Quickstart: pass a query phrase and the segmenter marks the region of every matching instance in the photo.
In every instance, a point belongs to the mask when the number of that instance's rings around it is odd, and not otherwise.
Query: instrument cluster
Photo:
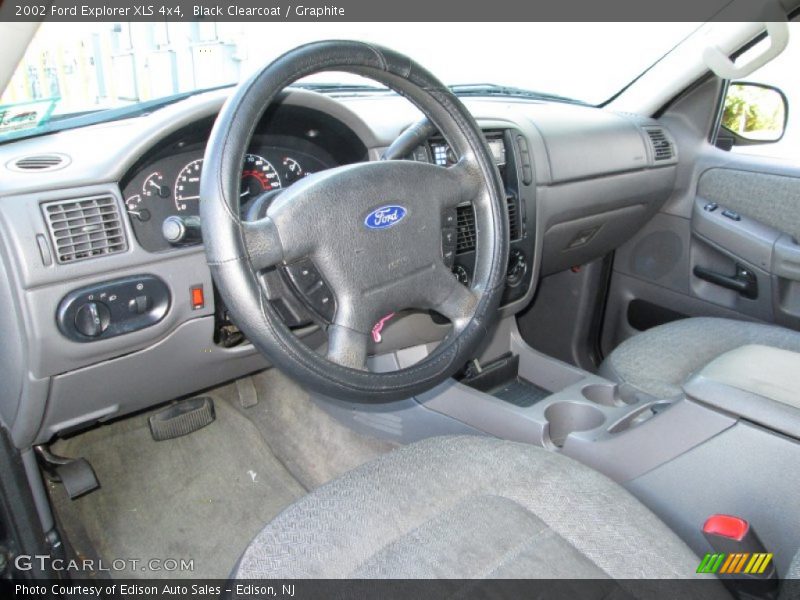
[[[123,187],[123,196],[126,208],[138,241],[147,251],[158,251],[172,247],[162,232],[162,225],[170,218],[175,218],[196,220],[199,213],[200,185],[203,169],[203,147],[199,146],[158,159],[141,168]],[[240,201],[243,206],[264,192],[287,187],[300,179],[313,173],[334,166],[321,157],[299,149],[282,146],[265,145],[251,148],[244,158],[240,179]]]

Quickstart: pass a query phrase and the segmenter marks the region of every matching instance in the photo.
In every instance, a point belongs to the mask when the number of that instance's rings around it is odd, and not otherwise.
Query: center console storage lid
[[[746,345],[726,353],[712,361],[684,385],[684,391],[692,399],[793,437],[800,439],[800,358],[800,353],[759,345]]]

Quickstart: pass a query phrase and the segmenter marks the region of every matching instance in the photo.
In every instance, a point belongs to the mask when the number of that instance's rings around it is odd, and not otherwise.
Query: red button
[[[746,520],[733,516],[717,514],[712,516],[707,519],[703,527],[703,533],[716,535],[738,541],[740,541],[747,535],[749,528],[749,524]]]
[[[200,309],[204,307],[204,292],[202,286],[200,286],[191,288],[191,298],[192,308],[195,310]]]

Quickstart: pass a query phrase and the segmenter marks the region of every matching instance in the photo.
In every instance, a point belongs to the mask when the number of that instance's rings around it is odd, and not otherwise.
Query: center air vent
[[[474,250],[476,246],[476,228],[474,210],[472,205],[457,206],[457,237],[456,252],[461,253]]]
[[[674,148],[672,143],[668,138],[664,130],[659,128],[649,128],[645,130],[650,139],[653,151],[653,155],[656,162],[668,160],[674,158],[675,154]]]
[[[476,246],[476,228],[474,210],[472,205],[462,205],[457,208],[457,239],[456,252],[458,254],[475,250]],[[509,234],[511,240],[518,240],[521,236],[521,227],[518,208],[516,200],[513,196],[508,196],[507,201],[509,224]]]
[[[70,158],[66,155],[59,153],[47,153],[49,154],[30,155],[17,158],[7,163],[7,168],[20,172],[35,172],[52,171],[66,167],[70,163]]]
[[[123,227],[115,198],[111,196],[97,196],[79,199],[51,202],[41,205],[45,217],[58,262],[62,264],[125,251],[127,247]]]

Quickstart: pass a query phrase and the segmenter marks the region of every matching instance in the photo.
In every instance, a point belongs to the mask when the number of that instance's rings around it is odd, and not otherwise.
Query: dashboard
[[[10,284],[0,289],[0,336],[7,342],[0,350],[0,377],[9,392],[0,399],[0,415],[20,448],[45,441],[56,435],[185,395],[269,366],[263,356],[242,338],[217,296],[199,236],[198,209],[198,185],[203,173],[203,155],[216,115],[229,92],[217,91],[198,95],[137,118],[60,132],[0,146],[0,276]],[[656,120],[584,107],[532,102],[497,102],[472,99],[465,102],[482,128],[505,187],[510,229],[510,258],[500,315],[508,317],[528,308],[540,277],[601,257],[625,241],[650,218],[674,189],[677,154],[659,158],[649,136],[670,141],[669,132]],[[239,177],[243,208],[322,169],[381,158],[383,151],[421,115],[407,100],[393,95],[337,97],[296,89],[282,96],[256,125]],[[268,299],[311,348],[324,343],[324,320],[298,292],[297,282],[280,268],[261,273]],[[450,329],[435,314],[409,312],[394,317],[370,352],[385,355],[439,342]],[[458,206],[456,246],[443,258],[466,286],[473,276],[477,224],[470,204]],[[446,166],[454,160],[446,141],[434,135],[406,157]],[[51,167],[31,171],[22,167],[29,158],[46,158]],[[173,235],[165,223],[182,224],[183,236]]]

